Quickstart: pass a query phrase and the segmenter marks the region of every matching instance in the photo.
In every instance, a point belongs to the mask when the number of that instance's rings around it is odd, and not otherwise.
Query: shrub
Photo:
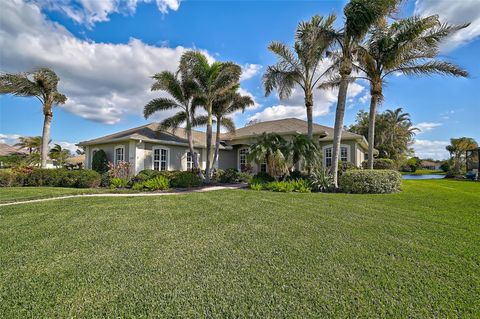
[[[110,185],[111,180],[110,176],[108,172],[104,172],[106,173],[101,174],[101,179],[100,186],[103,187],[109,187]]]
[[[143,188],[145,188],[152,191],[157,190],[165,190],[169,188],[169,181],[166,177],[162,176],[158,176],[143,182]]]
[[[263,189],[264,185],[261,183],[251,183],[250,185],[249,183],[249,188],[253,190],[257,190],[258,191]]]
[[[328,168],[323,167],[319,167],[313,170],[308,178],[310,182],[310,184],[313,190],[323,192],[327,192],[332,190],[334,186],[333,179],[333,175],[329,172]]]
[[[93,187],[97,187],[100,185],[101,175],[92,170],[77,170],[55,169],[43,169],[37,168],[35,169],[21,169],[12,171],[8,176],[5,174],[0,177],[0,186],[40,186],[63,187],[89,188]]]
[[[135,190],[142,190],[144,189],[144,185],[143,182],[136,182],[138,183],[134,183],[132,186],[132,189]]]
[[[358,193],[381,194],[398,192],[400,189],[402,178],[401,174],[399,172],[392,170],[352,170],[344,173],[340,178],[340,186],[342,190],[347,193]]]
[[[240,173],[235,169],[234,169],[231,168],[226,170],[222,173],[218,175],[218,182],[223,183],[235,183],[238,181]]]
[[[111,189],[126,188],[128,185],[128,180],[127,180],[123,178],[115,177],[111,179],[110,183],[110,187]]]
[[[450,169],[450,162],[448,161],[446,161],[442,163],[440,167],[440,169],[444,172],[448,172]]]
[[[111,178],[120,178],[124,179],[128,181],[130,178],[130,174],[132,167],[131,162],[121,161],[115,165],[112,163],[108,163],[109,170],[108,172]]]
[[[92,169],[97,172],[101,174],[106,173],[108,170],[108,162],[106,153],[102,150],[97,150],[93,156],[92,161]]]
[[[273,181],[275,182],[270,182],[264,185],[264,188],[271,191],[278,192],[293,192],[294,190],[294,186],[291,182],[287,181]]]
[[[240,172],[237,179],[237,182],[242,183],[248,183],[252,179],[252,175],[250,173],[244,172]]]
[[[311,192],[311,186],[308,180],[304,179],[298,179],[288,182],[290,183],[294,186],[293,187],[294,192],[304,193],[308,193]]]
[[[8,187],[13,186],[15,179],[15,173],[9,170],[0,170],[0,187]]]
[[[171,176],[170,181],[170,185],[175,188],[181,188],[196,187],[201,186],[202,182],[199,176],[195,173],[186,171],[181,171],[183,172],[176,172]]]
[[[287,176],[286,180],[293,180],[302,179],[306,177],[306,175],[300,171],[296,170],[293,170],[295,171],[290,172],[289,176]]]
[[[258,172],[258,173],[254,175],[251,179],[251,181],[255,180],[259,182],[260,183],[265,183],[274,181],[274,179],[272,176],[265,172]]]
[[[374,169],[387,170],[395,170],[398,168],[397,167],[394,161],[390,159],[382,158],[376,158],[378,159],[374,159],[373,166]],[[361,163],[363,168],[367,168],[368,162],[369,161],[365,161]]]
[[[101,179],[101,175],[97,172],[92,170],[67,170],[67,172],[66,176],[71,178],[75,180],[74,186],[72,187],[81,188],[94,188],[100,186]]]

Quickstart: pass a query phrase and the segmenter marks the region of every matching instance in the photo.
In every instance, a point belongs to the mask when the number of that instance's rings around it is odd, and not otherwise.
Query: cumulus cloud
[[[19,137],[21,137],[21,135],[17,134],[1,134],[0,132],[0,143],[12,145],[16,144],[18,141]]]
[[[264,121],[278,119],[289,117],[293,117],[302,119],[306,119],[306,110],[304,104],[304,95],[302,90],[296,87],[292,92],[290,98],[281,101],[281,104],[268,107],[248,118],[248,120],[262,120]],[[315,90],[314,95],[314,101],[313,116],[315,117],[325,115],[329,113],[332,106],[336,103],[338,95],[338,89],[333,89],[331,90]],[[357,97],[364,89],[364,87],[356,83],[354,83],[349,86],[348,97],[351,98]]]
[[[432,130],[442,125],[442,123],[426,122],[422,122],[417,124],[414,126],[420,130],[420,131],[418,134],[424,133]]]
[[[42,7],[52,11],[58,11],[64,14],[77,23],[85,25],[89,28],[93,27],[95,23],[108,21],[110,15],[114,13],[127,14],[133,14],[136,10],[137,5],[143,2],[148,3],[152,0],[130,0],[126,1],[120,0],[34,0],[35,3]],[[180,5],[180,0],[156,0],[155,2],[159,11],[165,14],[170,10],[177,11]]]
[[[467,43],[480,36],[480,5],[478,0],[461,0],[457,1],[445,0],[416,0],[414,13],[423,16],[438,14],[442,21],[452,24],[462,24],[471,22],[470,26],[457,32],[448,39],[442,46],[442,51],[446,52],[452,50],[457,47]]]
[[[242,70],[241,81],[247,80],[255,76],[261,70],[262,66],[258,64],[244,64],[246,65],[242,66]]]
[[[41,12],[40,8],[33,3],[26,3],[19,0],[11,0],[2,2],[2,18],[0,22],[0,46],[2,50],[2,58],[0,62],[0,70],[6,72],[20,72],[42,66],[51,67],[61,78],[59,86],[60,91],[68,96],[67,104],[60,106],[67,111],[87,119],[110,124],[117,123],[128,114],[142,115],[143,106],[152,98],[159,96],[160,92],[150,92],[151,77],[154,73],[164,70],[175,71],[181,56],[187,49],[180,46],[172,48],[150,46],[137,39],[132,39],[126,44],[97,43],[78,39],[62,26],[48,20]]]
[[[449,143],[448,141],[434,140],[425,140],[419,139],[414,142],[413,146],[414,152],[415,150],[415,155],[421,158],[430,158],[438,160],[448,159],[449,155],[445,148]]]

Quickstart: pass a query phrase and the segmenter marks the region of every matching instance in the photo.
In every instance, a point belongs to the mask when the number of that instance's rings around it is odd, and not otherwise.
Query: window
[[[330,147],[325,149],[325,165],[328,167],[332,165],[332,159],[333,149]],[[340,161],[344,162],[348,162],[348,148],[346,147],[341,147],[340,154]]]
[[[368,159],[368,153],[364,153],[364,160],[367,161]]]
[[[325,164],[328,168],[329,167],[332,165],[332,148],[326,148],[325,151]]]
[[[260,171],[266,173],[267,171],[267,164],[266,157],[263,162],[260,165]]]
[[[244,148],[239,150],[239,168],[242,172],[246,169],[247,163],[248,149],[246,148]]]
[[[192,170],[193,168],[193,158],[191,152],[188,151],[187,154],[187,170]],[[196,151],[195,153],[195,154],[197,158],[197,162],[199,158],[199,155]]]
[[[348,152],[347,147],[341,147],[341,153],[340,160],[343,162],[348,162]]]
[[[124,148],[123,146],[119,146],[115,148],[114,153],[114,164],[117,165],[122,161],[124,161]]]
[[[168,149],[160,148],[155,148],[153,151],[153,169],[155,170],[166,171],[168,168]]]

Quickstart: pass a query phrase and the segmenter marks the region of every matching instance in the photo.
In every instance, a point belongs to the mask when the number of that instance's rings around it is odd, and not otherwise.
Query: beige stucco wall
[[[130,144],[127,140],[126,142],[122,142],[114,143],[103,144],[91,145],[87,147],[86,154],[86,167],[91,169],[92,165],[93,153],[96,150],[102,150],[106,153],[108,161],[113,163],[114,159],[114,149],[119,146],[124,146],[124,157],[125,161],[134,162],[134,158],[129,158],[130,152]]]
[[[153,148],[163,148],[167,149],[169,153],[168,160],[168,170],[187,170],[187,152],[189,151],[188,147],[184,146],[171,145],[167,145],[152,143],[143,143],[137,146],[142,154],[142,158],[139,158],[140,166],[143,164],[143,169],[153,169]],[[202,169],[205,169],[205,151],[202,149],[196,149],[196,152],[200,155],[199,162]]]

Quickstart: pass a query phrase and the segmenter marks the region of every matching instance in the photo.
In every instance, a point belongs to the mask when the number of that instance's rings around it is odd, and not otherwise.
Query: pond
[[[417,175],[411,174],[407,174],[409,175],[403,175],[403,179],[410,180],[417,180],[434,179],[441,179],[445,178],[445,175],[431,174]]]

